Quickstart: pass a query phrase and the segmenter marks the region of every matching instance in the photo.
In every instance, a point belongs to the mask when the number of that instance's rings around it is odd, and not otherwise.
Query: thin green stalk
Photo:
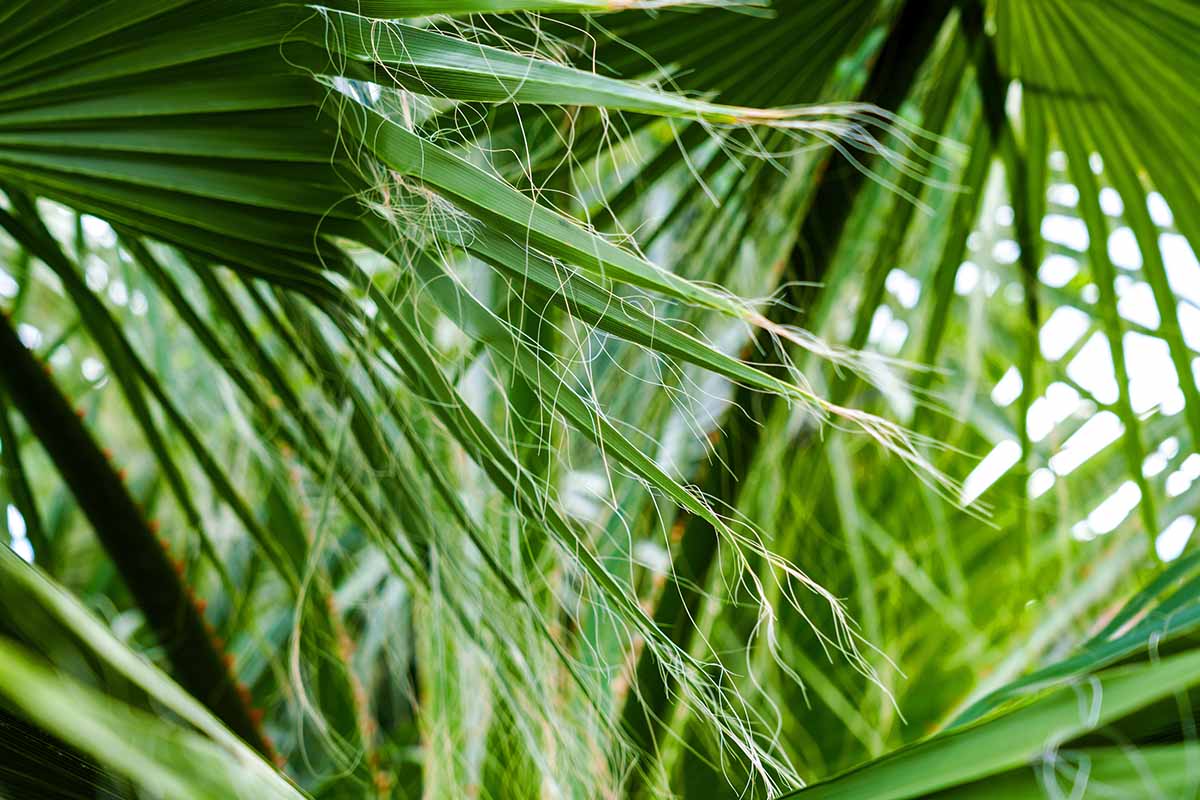
[[[993,149],[1002,153],[1013,215],[1027,326],[1022,337],[1020,369],[1022,388],[1017,405],[1017,431],[1021,455],[1016,476],[1021,489],[1019,493],[1023,565],[1030,571],[1034,532],[1026,488],[1033,456],[1028,426],[1029,410],[1037,394],[1038,334],[1040,323],[1038,296],[1038,239],[1035,235],[1035,220],[1039,220],[1044,203],[1034,200],[1043,196],[1044,168],[1044,130],[1035,122],[1041,118],[1035,114],[1026,113],[1026,147],[1022,148],[1006,109],[1009,82],[1001,75],[993,39],[985,34],[982,6],[968,3],[961,11],[962,27],[975,52],[976,79],[982,98],[983,114]],[[1039,162],[1033,164],[1026,158],[1025,149]]]

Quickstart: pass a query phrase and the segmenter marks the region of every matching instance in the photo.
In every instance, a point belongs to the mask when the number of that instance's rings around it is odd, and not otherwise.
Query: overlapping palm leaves
[[[818,777],[917,737],[980,687],[980,668],[1015,678],[1116,589],[1135,581],[1147,536],[1179,511],[1152,502],[1161,490],[1141,470],[1148,445],[1174,433],[1187,453],[1195,425],[1136,418],[1121,368],[1122,326],[1091,152],[1123,200],[1194,420],[1188,349],[1144,200],[1151,187],[1164,194],[1185,236],[1196,197],[1185,145],[1195,13],[1187,2],[1113,3],[1124,24],[1058,0],[1023,4],[776,3],[777,18],[709,10],[595,17],[383,21],[434,13],[624,10],[668,4],[352,2],[314,7],[217,2],[79,4],[65,1],[0,10],[0,181],[8,192],[7,229],[18,245],[56,271],[62,296],[20,285],[20,315],[46,331],[76,316],[117,382],[152,457],[135,472],[160,476],[173,498],[160,511],[189,581],[213,595],[218,632],[235,642],[236,670],[292,761],[291,772],[312,795],[358,796],[391,788],[447,795],[481,782],[492,795],[775,786]],[[1100,322],[1116,361],[1124,462],[1099,458],[1059,481],[1059,508],[1025,500],[1025,478],[1047,455],[1026,429],[1026,413],[1060,369],[998,337],[983,359],[945,351],[977,334],[952,291],[995,155],[1003,157],[1025,273],[1007,277],[1034,299],[1038,225],[1051,146],[1063,150],[1090,234]],[[959,473],[961,461],[860,413],[881,387],[884,413],[949,446],[980,451],[990,438],[1018,440],[1024,468],[1001,484],[994,529],[963,515],[858,437],[818,432],[815,415],[841,410],[909,459]],[[893,365],[822,347],[820,340],[864,347],[898,261],[925,285],[904,354],[966,374],[1018,363],[1025,378],[1016,425],[978,408],[972,390],[930,373],[896,385]],[[1044,742],[1069,741],[1190,685],[1187,657],[1093,679],[1119,700],[1080,724],[1063,690],[1030,706],[1048,722]],[[973,771],[908,784],[888,769],[931,775],[958,733],[836,782],[912,796],[1002,772],[1017,792],[1040,788],[1019,765],[1043,752],[1029,741]],[[188,739],[144,775],[128,752],[99,749],[10,685],[6,692],[32,720],[111,771],[159,793],[206,780],[170,760],[211,746]],[[1140,486],[1143,533],[1114,536],[1111,555],[1085,554],[1053,524],[1128,478]],[[27,481],[18,433],[0,429],[13,498],[49,565],[69,539],[40,506],[47,472]],[[87,282],[96,260],[150,298],[158,329],[98,308]],[[111,222],[118,238],[103,245],[40,228],[34,195]],[[868,100],[970,150],[895,129],[887,161],[865,136],[890,118],[854,107],[766,113],[830,100]],[[1064,300],[1046,295],[995,313],[1019,343],[1034,341],[1029,317]],[[132,732],[146,719],[112,713],[86,689],[70,689],[83,715]],[[660,77],[668,64],[675,87],[718,94],[704,102],[610,78]],[[1145,777],[1088,741],[1086,754],[1119,786]],[[1134,626],[1127,651],[1063,668],[1076,678],[1106,668],[1160,629]],[[1173,744],[1146,754],[1172,787],[1190,750]],[[27,686],[52,687],[45,669],[15,648],[3,656]],[[802,586],[847,597],[862,630],[846,628],[836,604],[794,597]],[[825,660],[829,643],[852,651],[860,635],[894,660],[876,657]],[[243,449],[200,434],[224,407]],[[786,305],[756,306],[714,286],[757,297],[795,280]],[[969,728],[987,752],[1016,714]],[[967,426],[928,411],[931,402],[972,404]],[[873,378],[869,385],[825,370],[827,356]],[[1021,81],[1020,111],[996,112],[1012,79]],[[1110,61],[1110,38],[1118,37],[1137,69]],[[204,350],[202,365],[178,366],[177,347]],[[229,781],[267,780],[251,763]],[[519,55],[551,47],[560,63]],[[568,217],[620,234],[618,244]],[[44,644],[61,666],[72,649]],[[66,395],[94,390],[63,377]]]

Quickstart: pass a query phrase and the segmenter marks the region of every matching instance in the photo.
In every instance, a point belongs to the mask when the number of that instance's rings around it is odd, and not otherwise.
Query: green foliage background
[[[12,549],[0,549],[0,797],[838,797],[1185,797],[1200,787],[1195,736],[1199,560],[1191,548],[1200,409],[1196,383],[1200,163],[1192,151],[1200,94],[1200,5],[1190,0],[609,0],[346,0],[313,4],[217,0],[0,0],[0,495]]]

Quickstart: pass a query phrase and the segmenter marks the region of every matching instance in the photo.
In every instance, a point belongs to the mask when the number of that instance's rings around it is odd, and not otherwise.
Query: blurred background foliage
[[[343,797],[774,796],[804,787],[815,797],[1175,797],[1195,794],[1196,497],[1200,334],[1200,165],[1191,148],[1200,99],[1200,6],[1189,0],[774,0],[770,3],[421,2],[263,3],[4,0],[0,22],[0,296],[10,321],[0,344],[0,501],[11,551],[0,556],[0,794],[15,797]]]

